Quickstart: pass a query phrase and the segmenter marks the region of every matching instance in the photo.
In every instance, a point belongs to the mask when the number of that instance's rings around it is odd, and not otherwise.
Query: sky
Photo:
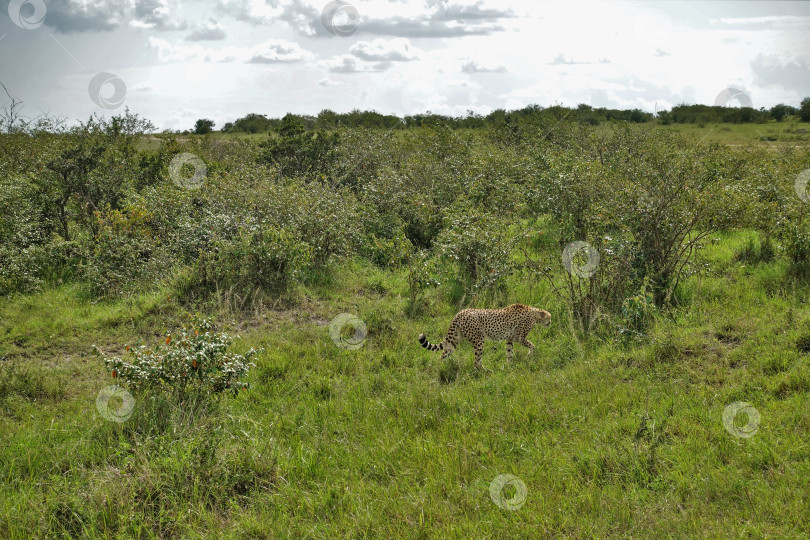
[[[401,0],[0,0],[0,80],[12,95],[24,101],[23,113],[31,117],[44,114],[74,121],[122,113],[125,107],[153,122],[160,129],[191,129],[198,118],[212,118],[218,127],[251,112],[279,118],[288,112],[315,115],[324,108],[343,113],[356,108],[401,116],[429,111],[453,116],[538,105],[545,107],[556,104],[660,111],[682,103],[738,105],[748,100],[755,109],[785,103],[795,106],[810,93],[810,2],[754,2],[576,1]],[[0,107],[9,100],[0,92]]]

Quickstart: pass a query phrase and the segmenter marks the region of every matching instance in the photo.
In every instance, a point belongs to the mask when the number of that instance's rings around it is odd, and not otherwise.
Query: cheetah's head
[[[551,315],[548,311],[541,309],[535,309],[535,315],[536,321],[541,323],[546,326],[549,326],[551,322]]]

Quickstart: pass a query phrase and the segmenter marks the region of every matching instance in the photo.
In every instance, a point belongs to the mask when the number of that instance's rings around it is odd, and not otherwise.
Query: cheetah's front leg
[[[535,354],[535,348],[534,344],[524,337],[521,342],[521,344],[529,348],[530,350],[530,354],[533,355]]]

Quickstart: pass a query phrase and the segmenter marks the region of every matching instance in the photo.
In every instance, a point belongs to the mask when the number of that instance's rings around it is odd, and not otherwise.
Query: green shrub
[[[233,340],[227,333],[215,333],[210,319],[195,319],[188,327],[183,327],[176,336],[168,333],[166,339],[154,347],[125,347],[129,354],[127,360],[116,357],[108,357],[93,345],[94,352],[102,357],[107,370],[116,383],[122,383],[137,396],[143,392],[156,392],[166,396],[172,404],[181,404],[188,401],[197,402],[227,391],[235,395],[241,390],[246,390],[249,385],[243,380],[252,365],[248,360],[260,352],[252,348],[244,355],[226,352]]]
[[[810,275],[810,227],[805,224],[796,224],[789,228],[787,234],[787,239],[786,252],[791,262],[794,272],[800,275]]]
[[[638,280],[646,276],[650,281],[650,289],[657,305],[667,302],[683,276],[688,263],[693,260],[702,240],[712,233],[734,224],[740,209],[734,190],[739,180],[735,170],[736,161],[728,159],[728,150],[715,146],[691,145],[684,139],[665,132],[620,130],[608,143],[602,158],[606,164],[610,187],[600,198],[601,213],[611,227],[625,232],[633,238],[634,251],[632,262]]]
[[[328,173],[332,164],[337,158],[336,150],[339,140],[338,134],[320,130],[313,132],[305,131],[304,126],[289,113],[284,117],[279,125],[266,141],[260,144],[263,150],[259,158],[259,162],[275,165],[278,169],[280,176],[293,177],[297,176],[311,178]]]
[[[655,306],[652,293],[647,290],[647,283],[646,279],[640,291],[637,295],[626,298],[623,302],[621,308],[621,313],[623,325],[619,330],[623,337],[637,336],[645,332],[652,321],[655,310]]]
[[[438,253],[443,260],[454,263],[458,270],[458,277],[463,284],[466,292],[475,292],[496,288],[504,284],[505,277],[513,272],[511,256],[516,237],[509,232],[509,220],[502,217],[486,213],[470,206],[458,205],[450,211],[445,219],[445,227],[436,239],[436,246]]]
[[[421,251],[411,255],[408,260],[408,271],[407,275],[408,289],[408,303],[405,310],[409,316],[415,316],[419,311],[419,300],[421,296],[429,287],[438,286],[439,282],[434,276],[437,271],[435,266],[436,260],[430,256],[430,253],[426,251]]]
[[[92,246],[84,268],[84,275],[91,285],[92,293],[98,296],[110,296],[133,290],[137,285],[157,281],[166,270],[161,262],[159,247],[153,236],[150,224],[152,217],[151,212],[141,205],[129,205],[123,211],[115,210],[95,213],[97,234],[93,240]]]
[[[213,242],[213,250],[209,253],[202,253],[194,267],[191,287],[205,290],[220,289],[234,290],[243,294],[253,293],[256,289],[276,295],[286,292],[292,281],[311,263],[312,249],[289,231],[270,225],[263,226],[252,225],[241,228],[235,238],[230,239],[220,238]]]
[[[50,259],[50,245],[54,224],[43,217],[47,206],[47,202],[35,183],[25,176],[12,175],[7,177],[0,177],[0,296],[18,292],[32,292],[40,289],[48,277],[59,273],[63,262],[61,258]]]

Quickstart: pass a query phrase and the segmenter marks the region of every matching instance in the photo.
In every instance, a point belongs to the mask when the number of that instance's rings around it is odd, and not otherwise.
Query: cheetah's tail
[[[421,346],[431,351],[443,350],[443,342],[438,344],[432,344],[429,342],[424,334],[420,334],[419,339]]]

